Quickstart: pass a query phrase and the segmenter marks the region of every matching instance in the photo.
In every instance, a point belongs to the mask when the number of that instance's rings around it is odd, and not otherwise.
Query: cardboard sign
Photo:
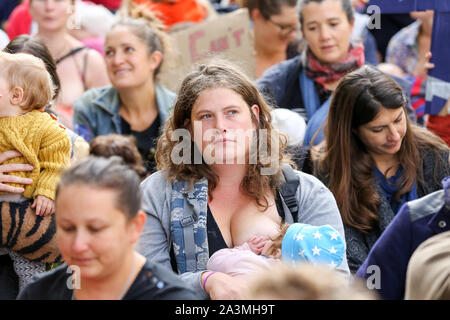
[[[162,71],[159,77],[159,81],[168,88],[174,91],[177,91],[184,77],[197,66],[203,63],[206,63],[216,57],[229,61],[235,64],[239,67],[254,81],[256,73],[253,43],[253,31],[251,27],[249,15],[247,9],[240,9],[230,13],[222,15],[214,19],[195,25],[183,30],[170,34],[174,45],[178,53],[170,67]]]
[[[381,13],[407,13],[414,11],[434,10],[434,17],[431,48],[432,56],[430,62],[435,63],[435,68],[431,69],[428,73],[426,92],[426,104],[425,113],[436,115],[443,115],[450,114],[450,65],[448,61],[450,54],[450,0],[371,0],[370,5],[378,5]]]

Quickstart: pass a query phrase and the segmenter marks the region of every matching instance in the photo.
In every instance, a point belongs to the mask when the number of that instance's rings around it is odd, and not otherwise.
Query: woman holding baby
[[[212,299],[236,299],[241,297],[245,283],[226,274],[207,270],[208,259],[216,250],[242,245],[257,236],[267,240],[277,235],[282,222],[290,223],[297,222],[314,225],[330,225],[344,237],[342,221],[333,195],[319,180],[302,172],[294,171],[299,183],[296,198],[299,213],[293,216],[279,191],[285,180],[281,163],[289,162],[283,152],[286,143],[271,126],[270,109],[255,86],[243,73],[231,66],[216,63],[207,66],[203,65],[186,77],[182,83],[174,109],[158,142],[156,157],[159,171],[147,178],[141,185],[143,196],[143,209],[147,214],[147,219],[137,247],[143,255],[155,262],[164,264],[180,274],[181,279],[199,294]],[[348,274],[347,262],[345,257],[338,268]],[[264,241],[259,241],[259,249],[264,245]]]

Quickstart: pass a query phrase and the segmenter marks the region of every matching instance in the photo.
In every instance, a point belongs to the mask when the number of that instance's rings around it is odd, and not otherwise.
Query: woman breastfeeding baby
[[[328,225],[344,240],[343,224],[334,198],[330,191],[316,178],[283,165],[288,159],[284,152],[285,140],[272,128],[270,108],[249,78],[230,64],[214,63],[201,66],[184,78],[179,90],[173,113],[166,123],[164,132],[159,139],[156,154],[158,171],[141,183],[143,199],[142,207],[148,216],[138,245],[140,253],[152,260],[172,268],[188,286],[205,298],[218,299],[242,299],[247,283],[225,272],[216,272],[208,268],[208,260],[217,252],[247,243],[261,253],[265,245],[280,232],[279,227],[282,222],[292,224],[286,238],[299,224],[292,223],[310,224],[311,228],[319,228],[316,237],[325,239],[326,231],[320,236],[322,227],[313,227]],[[288,199],[280,190],[292,179],[285,179],[287,167],[297,183],[294,189],[294,196]],[[338,270],[350,273],[343,248],[342,259],[335,262]],[[326,250],[316,245],[314,258]],[[291,210],[293,201],[297,205],[296,210]],[[256,235],[263,237],[261,240],[251,238]]]
[[[242,244],[233,248],[227,248],[216,251],[209,259],[207,265],[207,269],[213,272],[221,272],[236,278],[248,278],[259,272],[270,269],[276,264],[282,261],[291,264],[297,264],[306,262],[325,265],[334,268],[342,263],[344,257],[345,247],[345,242],[336,230],[332,227],[328,225],[320,226],[316,226],[300,223],[295,223],[291,224],[283,224],[277,228],[278,232],[273,239],[261,236],[254,236]]]

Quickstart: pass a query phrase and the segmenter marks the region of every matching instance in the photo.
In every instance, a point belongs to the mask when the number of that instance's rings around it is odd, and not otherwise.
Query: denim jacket
[[[207,295],[201,285],[201,273],[205,271],[209,257],[208,241],[206,229],[207,223],[207,209],[208,183],[206,179],[198,180],[191,189],[186,182],[176,181],[172,183],[166,180],[164,171],[157,171],[141,183],[142,197],[142,210],[147,213],[147,219],[136,249],[149,260],[177,269],[181,279],[196,292],[207,299]],[[296,197],[299,209],[297,221],[318,226],[328,224],[338,230],[344,239],[344,229],[337,205],[332,194],[316,177],[295,170],[300,182]],[[286,203],[282,200],[286,223],[294,223],[293,218]],[[346,257],[344,257],[342,264],[336,268],[349,276],[349,270]],[[189,250],[184,250],[187,245],[195,247],[195,259],[188,259]],[[192,239],[185,236],[184,228],[192,228],[193,235]],[[176,261],[171,261],[170,250],[173,249]]]
[[[78,99],[74,103],[74,114],[73,118],[74,126],[74,131],[89,142],[97,136],[115,133],[122,134],[121,123],[121,119],[119,111],[120,101],[118,92],[112,85],[100,88],[94,88],[87,91]],[[162,123],[166,121],[174,104],[176,96],[174,93],[158,83],[155,83],[155,91],[158,110]]]

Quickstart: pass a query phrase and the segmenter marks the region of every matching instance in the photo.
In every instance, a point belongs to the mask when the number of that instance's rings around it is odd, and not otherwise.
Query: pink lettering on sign
[[[229,49],[228,39],[227,36],[225,36],[216,40],[212,40],[210,44],[210,51],[213,52],[220,52]]]
[[[200,30],[189,35],[189,47],[191,62],[195,62],[203,59],[209,55],[205,52],[197,52],[197,46],[198,40],[205,36],[205,31]],[[211,40],[209,50],[210,53],[216,53],[225,51],[230,49],[229,35],[225,35],[221,37]],[[239,29],[239,30],[232,32],[232,36],[233,36],[236,47],[242,46],[241,37],[244,32],[243,28]],[[231,32],[231,30],[228,31]]]
[[[204,36],[204,31],[200,30],[194,33],[189,36],[189,47],[191,59],[192,63],[193,62],[203,59],[205,56],[205,54],[201,54],[197,53],[196,46],[196,41],[200,38]]]
[[[235,38],[236,45],[238,48],[241,44],[241,36],[243,32],[244,34],[244,29],[240,29],[236,31],[233,34],[234,38]]]

